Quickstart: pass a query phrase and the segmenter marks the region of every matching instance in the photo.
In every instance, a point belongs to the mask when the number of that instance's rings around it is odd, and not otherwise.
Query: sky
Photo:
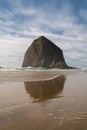
[[[0,66],[7,67],[21,67],[23,61],[24,55],[25,52],[30,45],[33,41],[33,40],[38,38],[39,36],[43,35],[52,41],[59,47],[63,50],[63,53],[66,61],[68,65],[81,68],[87,68],[87,0],[0,0]]]

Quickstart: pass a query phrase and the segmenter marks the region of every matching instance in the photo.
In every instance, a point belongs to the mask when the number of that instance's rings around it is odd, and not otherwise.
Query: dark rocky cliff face
[[[49,40],[43,36],[39,37],[38,39],[34,40],[30,47],[27,50],[25,54],[23,63],[22,67],[32,66],[33,67],[40,67],[55,68],[59,68],[63,69],[61,68],[65,69],[70,68],[66,63],[64,58],[62,50]]]

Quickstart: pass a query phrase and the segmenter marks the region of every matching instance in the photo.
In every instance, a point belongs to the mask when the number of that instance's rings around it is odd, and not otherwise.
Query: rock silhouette
[[[72,67],[69,67],[66,63],[63,55],[63,51],[52,42],[45,37],[43,36],[39,37],[38,39],[34,40],[30,47],[27,50],[25,54],[24,59],[22,66],[23,67],[31,66],[32,67],[43,67],[50,68],[54,68],[67,69]]]

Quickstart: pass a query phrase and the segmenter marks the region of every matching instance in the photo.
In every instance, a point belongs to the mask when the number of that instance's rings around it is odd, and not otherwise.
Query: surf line
[[[50,78],[46,78],[45,80],[45,78],[43,79],[33,80],[27,82],[40,82],[49,81],[57,79],[60,75],[56,75],[56,76]]]

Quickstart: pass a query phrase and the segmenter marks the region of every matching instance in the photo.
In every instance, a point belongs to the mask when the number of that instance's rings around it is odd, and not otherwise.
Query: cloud
[[[60,6],[60,8],[59,9],[56,5],[56,1],[55,1],[51,3],[50,1],[50,4],[49,9],[47,5],[47,4],[43,6],[35,6],[32,1],[28,6],[23,5],[23,0],[17,0],[14,2],[10,0],[7,0],[10,6],[10,8],[9,10],[4,8],[3,10],[0,10],[0,50],[1,54],[0,55],[3,55],[3,57],[14,55],[16,56],[14,57],[21,56],[23,57],[18,61],[22,61],[23,59],[24,52],[25,52],[27,48],[33,40],[41,35],[44,35],[54,42],[57,45],[63,49],[65,57],[67,60],[70,59],[75,60],[73,59],[81,60],[81,57],[83,57],[87,58],[86,56],[87,54],[87,43],[86,45],[87,39],[87,27],[85,23],[84,25],[84,21],[80,22],[79,21],[81,16],[86,22],[87,16],[83,13],[87,11],[83,9],[80,9],[79,12],[79,16],[75,15],[73,12],[73,6],[68,3],[63,2]],[[7,58],[3,58],[4,61]],[[17,65],[19,66],[19,65],[21,62]]]
[[[82,8],[84,9],[80,9],[79,13],[82,18],[87,22],[87,9]]]
[[[68,51],[66,52],[66,56],[70,59],[79,59],[83,57],[83,53],[82,52],[71,50],[73,51]]]

